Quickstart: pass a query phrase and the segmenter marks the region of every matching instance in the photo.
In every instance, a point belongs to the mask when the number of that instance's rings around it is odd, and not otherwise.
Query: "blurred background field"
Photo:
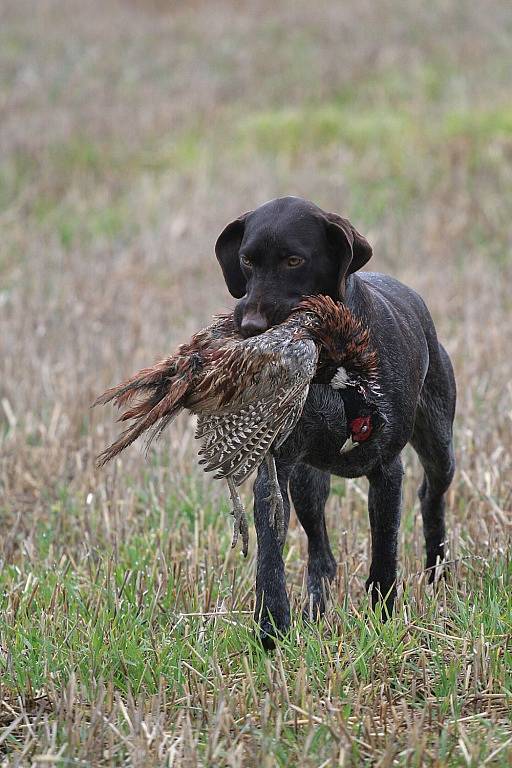
[[[0,11],[0,760],[10,765],[252,765],[507,766],[512,758],[512,622],[510,541],[512,496],[512,256],[512,12],[507,2],[350,0],[342,3],[128,0],[3,0]],[[433,597],[422,582],[422,536],[415,493],[420,476],[416,458],[407,450],[401,555],[404,590],[395,619],[382,628],[365,613],[364,580],[369,562],[365,480],[335,481],[327,519],[340,569],[331,610],[318,629],[296,622],[289,638],[273,656],[263,654],[253,635],[254,532],[248,562],[229,549],[231,525],[224,488],[205,478],[196,466],[192,423],[185,418],[145,457],[134,447],[105,472],[94,471],[94,457],[116,431],[111,412],[90,413],[89,404],[101,390],[171,350],[217,312],[233,306],[213,254],[214,239],[229,220],[266,200],[284,194],[297,194],[348,217],[375,247],[371,269],[391,273],[416,288],[426,299],[455,365],[459,392],[456,438],[458,470],[449,498],[448,521],[454,578]],[[296,617],[304,596],[305,536],[293,517],[285,553]]]

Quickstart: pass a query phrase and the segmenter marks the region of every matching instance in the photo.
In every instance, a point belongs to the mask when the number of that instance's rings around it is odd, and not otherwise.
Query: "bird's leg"
[[[269,495],[266,500],[270,503],[270,525],[276,529],[277,535],[280,542],[284,542],[284,502],[279,483],[275,461],[271,453],[267,453],[265,459],[267,466],[268,474]]]
[[[244,557],[247,557],[248,551],[248,525],[244,507],[236,486],[232,478],[228,477],[227,480],[233,507],[232,514],[234,518],[234,525],[232,542],[231,547],[233,548],[236,546],[240,533],[242,537],[242,550]]]

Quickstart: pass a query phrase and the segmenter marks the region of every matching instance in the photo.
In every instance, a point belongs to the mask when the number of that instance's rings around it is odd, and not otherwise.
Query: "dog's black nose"
[[[264,332],[269,328],[268,323],[262,315],[257,313],[250,313],[243,316],[241,324],[241,331],[243,336],[246,337],[254,336]]]

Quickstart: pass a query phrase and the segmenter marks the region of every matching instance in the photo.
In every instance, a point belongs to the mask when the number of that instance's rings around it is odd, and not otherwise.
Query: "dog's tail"
[[[136,396],[138,401],[120,416],[119,421],[124,422],[133,420],[132,424],[122,432],[115,442],[102,452],[97,458],[96,464],[100,468],[150,429],[147,446],[173,421],[184,406],[184,401],[194,375],[194,366],[191,360],[179,360],[175,355],[156,363],[153,367],[143,369],[129,379],[116,386],[109,389],[95,400],[92,407],[112,402],[119,408],[128,405]]]

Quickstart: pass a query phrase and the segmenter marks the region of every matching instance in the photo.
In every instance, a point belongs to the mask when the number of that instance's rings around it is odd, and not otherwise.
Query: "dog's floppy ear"
[[[227,225],[221,233],[218,238],[215,245],[215,250],[216,256],[220,264],[226,284],[231,295],[237,298],[241,298],[246,293],[246,280],[241,269],[239,259],[239,250],[244,235],[246,219],[253,212],[251,211],[245,213]]]
[[[339,259],[338,292],[341,297],[344,293],[344,283],[346,276],[358,270],[368,262],[372,255],[372,248],[368,242],[353,226],[349,221],[333,213],[325,213],[327,224],[327,233],[330,244]]]

